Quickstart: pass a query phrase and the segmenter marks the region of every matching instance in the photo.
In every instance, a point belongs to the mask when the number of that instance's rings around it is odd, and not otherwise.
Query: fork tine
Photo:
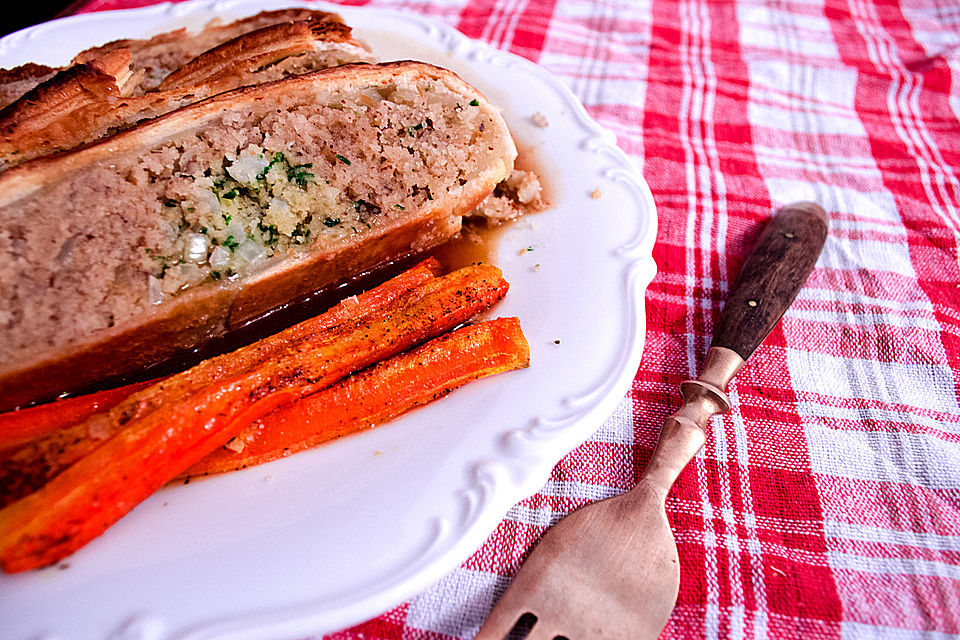
[[[492,613],[473,640],[505,640],[521,618],[523,614],[509,614],[503,613],[495,619]],[[525,636],[523,636],[523,640],[552,640],[558,636],[563,637],[561,632],[551,629],[545,621],[537,619]]]
[[[494,609],[473,640],[504,640],[514,627],[520,618],[523,612],[519,612],[503,607],[498,604]]]
[[[524,640],[552,640],[558,636],[561,636],[561,632],[551,628],[538,620],[538,623],[534,625],[533,629],[528,633]]]

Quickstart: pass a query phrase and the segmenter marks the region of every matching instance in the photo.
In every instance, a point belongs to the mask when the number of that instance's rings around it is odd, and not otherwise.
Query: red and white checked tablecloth
[[[789,200],[817,200],[830,212],[832,228],[824,253],[798,301],[732,384],[733,412],[712,422],[706,447],[681,476],[666,504],[683,567],[679,601],[664,638],[960,638],[960,165],[960,3],[953,0],[578,0],[342,0],[432,15],[471,36],[531,59],[560,77],[642,167],[659,211],[659,231],[654,255],[660,271],[647,292],[647,331],[644,357],[630,393],[596,434],[557,464],[546,487],[514,507],[482,547],[456,570],[404,605],[330,639],[470,639],[543,529],[577,506],[627,490],[645,467],[664,417],[676,409],[678,382],[697,373],[731,280],[771,211]],[[92,0],[82,11],[151,5],[151,0]]]

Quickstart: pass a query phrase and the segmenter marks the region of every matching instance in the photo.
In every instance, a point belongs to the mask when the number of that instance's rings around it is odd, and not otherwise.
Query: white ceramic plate
[[[328,7],[340,13],[381,59],[418,58],[453,68],[500,105],[520,144],[532,149],[551,188],[552,210],[519,223],[502,238],[497,261],[512,287],[496,315],[518,315],[532,348],[531,368],[480,381],[386,426],[271,464],[159,492],[61,566],[0,579],[0,634],[5,638],[286,638],[340,629],[368,619],[415,594],[459,564],[482,543],[514,503],[541,488],[555,462],[593,433],[625,394],[639,364],[644,334],[643,292],[656,271],[651,255],[657,225],[653,200],[639,172],[615,144],[615,136],[592,121],[570,91],[537,65],[468,39],[456,31],[419,16],[368,9]],[[230,19],[292,3],[240,1],[204,1],[71,17],[30,28],[0,40],[0,67],[31,61],[60,66],[83,48],[121,37],[143,37],[181,26],[199,27],[215,15]],[[529,119],[538,110],[550,124],[538,129]]]

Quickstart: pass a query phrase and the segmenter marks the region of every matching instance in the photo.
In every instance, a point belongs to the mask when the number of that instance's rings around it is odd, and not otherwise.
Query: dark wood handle
[[[724,306],[718,328],[711,346],[732,349],[745,361],[767,336],[782,316],[806,281],[824,245],[828,230],[827,214],[818,204],[803,202],[787,205],[778,211],[763,233],[742,268]]]

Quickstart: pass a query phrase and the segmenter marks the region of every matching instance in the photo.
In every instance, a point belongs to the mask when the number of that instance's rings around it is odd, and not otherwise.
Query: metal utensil
[[[528,628],[527,640],[640,640],[659,637],[676,602],[679,585],[679,561],[676,545],[665,512],[665,499],[676,478],[705,442],[705,427],[711,416],[729,411],[731,405],[725,393],[727,384],[776,324],[804,284],[821,251],[828,231],[827,214],[814,203],[797,203],[783,207],[766,228],[744,266],[726,302],[700,378],[680,383],[683,405],[676,414],[666,418],[656,448],[636,487],[625,493],[584,507],[569,514],[542,537],[477,635],[475,640],[499,640],[524,637],[519,627]]]

